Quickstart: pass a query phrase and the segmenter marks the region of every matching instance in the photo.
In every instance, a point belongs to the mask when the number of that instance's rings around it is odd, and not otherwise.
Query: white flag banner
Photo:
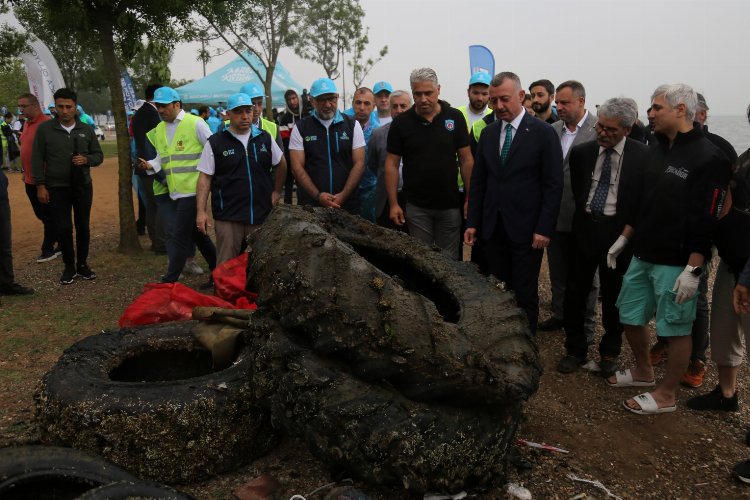
[[[20,54],[25,66],[25,70],[29,84],[30,92],[37,97],[43,110],[54,103],[53,94],[58,89],[66,86],[59,68],[54,58],[44,43],[37,39],[29,42],[29,51]]]

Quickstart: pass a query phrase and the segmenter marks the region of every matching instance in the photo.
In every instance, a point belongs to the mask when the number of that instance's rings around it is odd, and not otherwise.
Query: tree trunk
[[[133,253],[141,250],[141,246],[137,235],[134,212],[132,182],[132,171],[129,142],[123,95],[121,89],[121,77],[115,51],[112,24],[105,19],[100,19],[98,29],[100,46],[102,51],[107,82],[110,89],[112,111],[114,115],[119,167],[118,197],[119,205],[119,224],[120,230],[118,251],[122,253]]]
[[[264,83],[264,92],[266,96],[266,118],[269,120],[274,121],[273,116],[273,102],[272,89],[273,77],[275,72],[276,60],[275,56],[269,63],[267,68],[266,75]]]

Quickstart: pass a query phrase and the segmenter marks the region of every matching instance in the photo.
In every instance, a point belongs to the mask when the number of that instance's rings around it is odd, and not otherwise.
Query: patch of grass
[[[117,142],[115,139],[111,139],[107,139],[99,142],[100,145],[104,154],[104,158],[117,157]]]

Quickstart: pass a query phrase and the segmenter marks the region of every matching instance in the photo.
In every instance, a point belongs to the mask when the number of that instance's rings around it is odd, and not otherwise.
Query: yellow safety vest
[[[154,179],[153,182],[153,190],[154,196],[164,195],[169,193],[168,188],[158,180]],[[152,146],[156,144],[156,134],[157,129],[156,127],[149,131],[146,135],[147,139],[151,142]]]
[[[468,115],[467,106],[463,105],[456,108],[461,112],[464,117],[468,128],[470,133],[472,128],[470,125]],[[463,189],[464,186],[459,167],[457,181],[459,189]],[[488,107],[486,107],[483,117],[492,112],[492,110]],[[478,123],[480,120],[474,123]]]
[[[261,129],[269,133],[274,141],[276,140],[277,136],[277,124],[264,118],[261,115],[260,119],[261,125]],[[225,130],[230,126],[230,120],[226,119],[228,120],[224,120]]]
[[[165,122],[161,122],[148,134],[161,159],[161,166],[166,175],[168,191],[171,195],[190,194],[195,194],[199,173],[197,168],[204,146],[198,139],[196,135],[196,125],[201,118],[191,114],[186,113],[178,125],[171,144],[168,142]]]

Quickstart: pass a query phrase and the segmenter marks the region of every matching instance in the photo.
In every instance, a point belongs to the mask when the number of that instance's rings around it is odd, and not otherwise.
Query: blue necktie
[[[506,125],[504,142],[500,153],[501,161],[503,165],[505,164],[508,156],[511,145],[512,139],[512,127],[510,123],[507,123]]]
[[[590,210],[593,215],[603,215],[603,212],[609,189],[611,173],[611,157],[614,149],[605,149],[605,157],[603,161],[601,174],[595,191],[590,204]]]

